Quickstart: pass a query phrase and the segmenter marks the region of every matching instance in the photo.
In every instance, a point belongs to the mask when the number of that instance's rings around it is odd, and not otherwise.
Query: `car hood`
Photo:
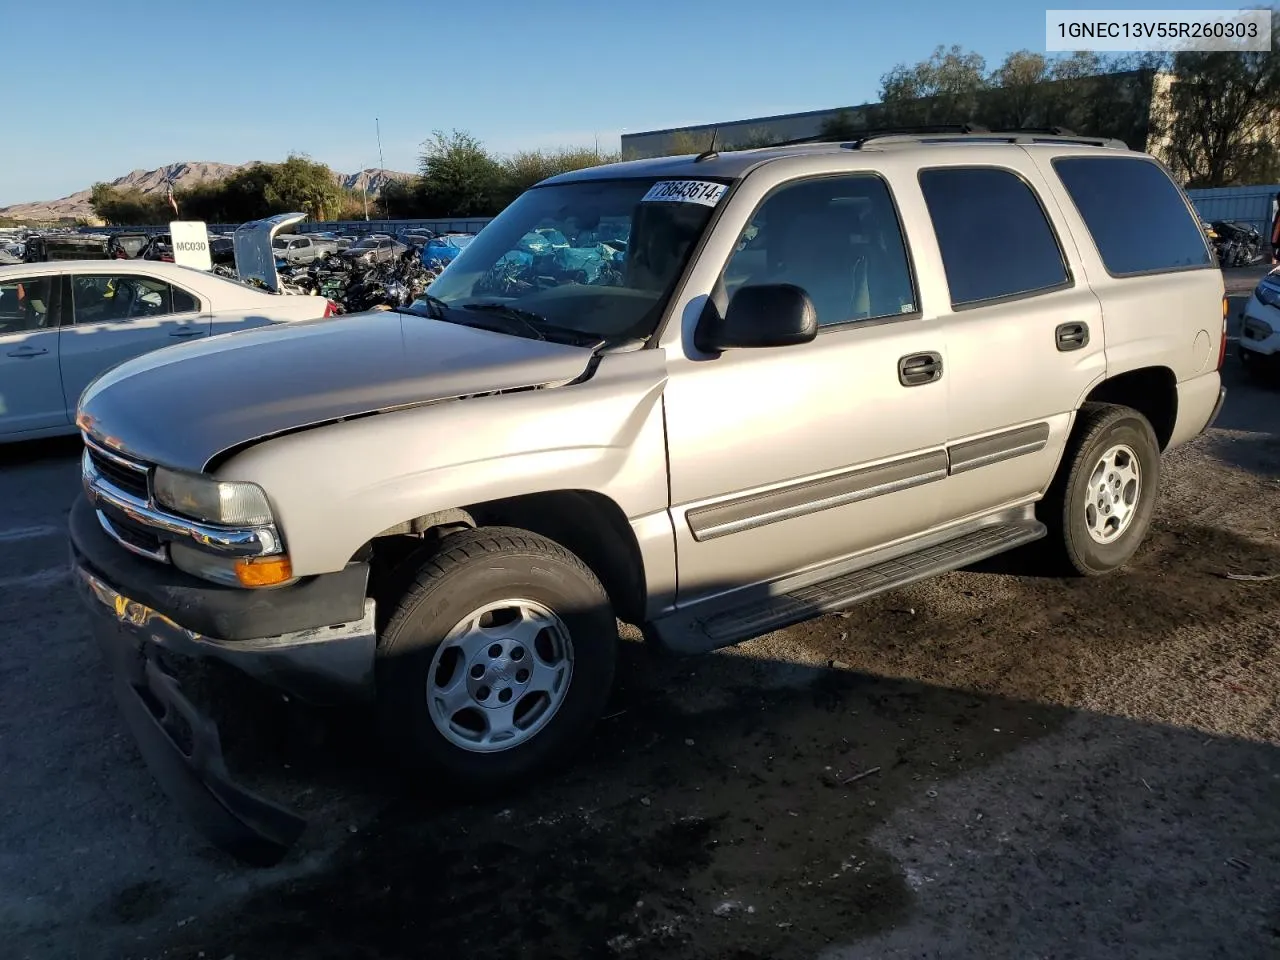
[[[90,384],[81,398],[77,423],[101,443],[138,459],[200,473],[222,453],[260,439],[331,421],[484,393],[562,384],[584,375],[594,352],[587,348],[517,337],[389,310],[282,324],[222,335],[145,354],[112,368]]]

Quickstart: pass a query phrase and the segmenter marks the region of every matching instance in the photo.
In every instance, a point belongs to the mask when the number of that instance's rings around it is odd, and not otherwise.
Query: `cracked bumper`
[[[92,632],[112,670],[115,696],[154,778],[210,842],[241,860],[258,866],[277,863],[298,839],[307,824],[299,815],[235,783],[227,768],[216,723],[200,711],[184,693],[176,677],[165,668],[163,653],[220,659],[282,690],[309,686],[332,693],[342,689],[355,699],[372,692],[373,646],[373,603],[369,600],[364,621],[257,641],[224,642],[201,636],[155,610],[128,598],[83,564],[74,563],[74,580],[90,616]]]

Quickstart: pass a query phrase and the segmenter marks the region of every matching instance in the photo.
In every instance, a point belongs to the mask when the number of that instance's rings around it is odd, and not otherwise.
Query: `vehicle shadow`
[[[963,616],[945,606],[984,578],[966,573],[917,587],[721,654],[695,659],[659,660],[627,641],[614,704],[573,767],[502,798],[477,801],[456,796],[444,782],[406,785],[370,752],[378,736],[367,719],[269,707],[266,720],[236,699],[240,742],[254,730],[253,753],[232,758],[262,788],[307,806],[313,825],[292,862],[324,857],[318,869],[274,883],[164,939],[165,956],[416,957],[812,957],[834,944],[861,943],[862,956],[927,954],[947,935],[965,955],[1046,955],[1068,940],[1084,955],[1165,956],[1264,955],[1277,944],[1274,892],[1280,882],[1280,722],[1265,691],[1248,740],[1213,734],[1215,715],[1165,700],[1163,682],[1146,691],[1125,665],[1156,659],[1173,633],[1212,614],[1218,632],[1280,613],[1280,586],[1261,584],[1243,609],[1237,586],[1191,565],[1170,568],[1179,536],[1215,536],[1205,554],[1265,549],[1218,530],[1161,531],[1134,575],[1017,591]],[[1184,690],[1182,670],[1211,679],[1220,667],[1199,651],[1176,668],[1167,690]],[[1200,702],[1238,696],[1215,683],[1191,691]],[[370,815],[349,820],[351,795],[361,794]]]
[[[79,456],[82,449],[82,442],[78,436],[71,435],[43,439],[29,440],[0,444],[0,470],[9,467],[19,467],[39,463],[71,460]]]

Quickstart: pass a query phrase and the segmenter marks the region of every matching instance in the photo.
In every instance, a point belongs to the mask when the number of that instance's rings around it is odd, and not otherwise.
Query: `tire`
[[[396,602],[378,642],[377,704],[381,728],[398,759],[414,772],[447,774],[451,788],[471,794],[501,792],[571,760],[602,712],[612,688],[618,645],[616,621],[606,592],[592,571],[572,553],[548,539],[514,528],[490,527],[449,534],[434,555],[422,562]],[[468,621],[483,628],[458,631]]]
[[[1121,567],[1131,559],[1146,535],[1159,491],[1161,462],[1159,444],[1148,420],[1133,408],[1103,403],[1086,403],[1080,411],[1059,470],[1037,513],[1050,530],[1045,545],[1049,560],[1059,571],[1084,576],[1100,576]],[[1106,500],[1099,507],[1101,482],[1113,477]],[[1097,476],[1103,457],[1115,452],[1107,469]],[[1133,473],[1135,482],[1131,489],[1128,481]]]

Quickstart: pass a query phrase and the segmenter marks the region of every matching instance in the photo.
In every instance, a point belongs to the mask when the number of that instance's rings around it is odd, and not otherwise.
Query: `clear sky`
[[[0,138],[0,204],[52,199],[131,171],[177,161],[276,161],[297,150],[344,172],[379,166],[374,117],[379,118],[386,169],[416,170],[419,145],[434,129],[471,131],[495,151],[598,143],[616,150],[620,133],[855,104],[875,99],[880,76],[897,63],[923,60],[937,44],[957,44],[985,55],[992,66],[1015,48],[1044,49],[1046,5],[1017,0],[911,3],[898,0],[621,0],[431,0],[215,0],[0,0],[0,68],[9,122]],[[1110,6],[1208,7],[1238,4],[1131,0]],[[1055,9],[1108,4],[1050,2]]]

